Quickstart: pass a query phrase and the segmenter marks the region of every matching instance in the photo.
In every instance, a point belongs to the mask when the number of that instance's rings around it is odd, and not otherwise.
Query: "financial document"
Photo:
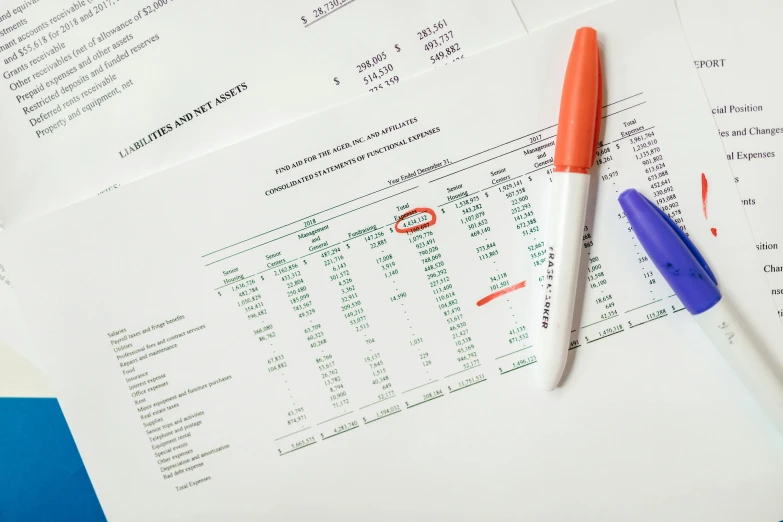
[[[302,519],[318,515],[327,520],[398,520],[407,513],[434,513],[450,520],[503,519],[559,520],[578,517],[622,520],[644,504],[643,519],[737,520],[737,513],[765,520],[782,511],[783,463],[779,436],[696,326],[641,249],[616,200],[622,190],[635,186],[662,207],[708,257],[726,295],[740,307],[756,333],[772,348],[782,332],[762,273],[744,270],[757,261],[739,197],[672,2],[632,1],[614,4],[402,84],[203,157],[3,233],[0,249],[14,275],[21,305],[108,519],[126,520]],[[563,388],[549,395],[535,389],[536,333],[542,318],[536,295],[546,258],[543,241],[561,82],[575,29],[586,24],[598,29],[605,72],[603,123],[593,180],[593,207],[583,233],[584,286],[573,330],[571,358]],[[702,172],[709,178],[710,222],[703,219]],[[649,505],[651,487],[667,502]],[[639,35],[638,19],[655,38]],[[569,503],[556,501],[568,490]]]
[[[253,5],[235,0],[224,2],[157,0],[153,3],[112,0],[45,1],[25,1],[0,12],[0,56],[4,63],[0,109],[4,116],[0,137],[6,146],[0,183],[0,218],[9,226],[87,198],[285,122],[369,92],[388,90],[404,79],[525,33],[508,0],[481,2],[434,0],[402,0],[391,4],[372,0],[345,0],[322,3],[301,0]],[[26,336],[7,276],[0,290],[0,338],[32,362],[40,363]]]
[[[249,3],[241,1],[121,0],[21,0],[0,11],[0,57],[3,61],[1,106],[4,119],[0,135],[6,149],[0,181],[0,219],[8,226],[36,217],[278,125],[368,92],[391,89],[402,79],[461,58],[525,33],[509,0],[493,0],[479,3],[462,0],[402,0],[391,3],[374,0],[294,1]]]
[[[770,66],[768,50],[777,47],[776,35],[783,16],[783,3],[761,0],[737,1],[727,0],[677,0],[676,4],[687,39],[721,136],[754,237],[755,247],[759,254],[758,270],[764,274],[777,307],[779,317],[783,318],[783,236],[780,225],[783,221],[783,208],[779,203],[779,196],[783,191],[783,183],[779,174],[783,165],[783,128],[779,122],[783,119],[783,102],[780,95],[780,73],[777,67]],[[513,0],[528,30],[535,30],[605,2],[601,0],[564,0],[556,2],[537,2],[526,0]],[[713,218],[707,210],[703,216],[706,223]]]

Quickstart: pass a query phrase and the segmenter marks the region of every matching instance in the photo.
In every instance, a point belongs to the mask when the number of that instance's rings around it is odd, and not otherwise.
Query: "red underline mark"
[[[707,207],[708,199],[708,189],[709,191],[708,181],[705,174],[701,172],[701,193],[703,213],[706,220],[708,217]],[[714,237],[717,237],[717,228],[710,228],[710,231]]]
[[[395,231],[402,234],[413,232],[429,227],[435,224],[437,220],[437,215],[435,211],[429,208],[422,207],[420,208],[415,208],[401,215],[393,227]],[[426,222],[416,223],[411,226],[405,227],[400,226],[401,222],[418,214],[427,214],[432,218]]]
[[[708,181],[704,173],[701,173],[701,193],[703,213],[706,220],[707,218],[707,209],[708,189],[709,189],[708,185]]]
[[[526,281],[521,282],[516,284],[502,289],[492,293],[481,299],[475,304],[480,307],[501,296],[508,293],[526,287]]]

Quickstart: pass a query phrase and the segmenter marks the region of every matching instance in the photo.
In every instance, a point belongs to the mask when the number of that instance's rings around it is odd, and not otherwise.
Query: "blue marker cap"
[[[721,295],[715,277],[704,259],[690,240],[667,214],[634,189],[628,189],[619,196],[619,201],[639,241],[649,257],[664,277],[687,310],[694,315],[707,311],[720,301]]]

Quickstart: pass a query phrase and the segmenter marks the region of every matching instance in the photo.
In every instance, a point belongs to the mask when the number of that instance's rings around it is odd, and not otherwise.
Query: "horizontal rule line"
[[[450,393],[454,393],[465,389],[480,383],[484,382],[488,379],[483,379],[481,380],[470,384],[456,389],[454,390],[450,390]]]
[[[307,427],[302,429],[284,436],[274,439],[275,442],[283,439],[310,429],[310,427]]]
[[[337,7],[331,11],[319,17],[305,25],[304,28],[307,28],[320,21],[332,14],[345,7],[356,0],[347,0],[344,4]]]
[[[417,406],[431,401],[437,399],[444,397],[446,396],[444,395],[438,395],[440,396],[433,397],[425,400],[406,407],[409,409]]]
[[[396,397],[396,395],[392,395],[392,396],[379,400],[375,402],[359,408],[361,410],[385,401]]]
[[[610,114],[605,115],[602,119],[604,119],[608,118],[608,117],[631,109],[637,107],[646,103],[646,101],[645,101],[629,107],[622,109]]]
[[[401,393],[404,394],[410,392],[433,383],[437,382],[439,380],[434,380],[426,383],[413,388],[405,391]]]
[[[617,318],[617,315],[615,315],[589,324],[588,325],[582,326],[579,328],[582,329],[587,328],[606,321]]]
[[[652,319],[647,320],[641,323],[637,323],[637,324],[631,326],[631,328],[632,328],[643,325],[648,323],[668,316],[669,315],[665,313],[661,315]]]
[[[326,440],[337,436],[351,431],[356,429],[359,427],[358,425],[353,427],[334,434],[322,438],[322,440]]]
[[[397,411],[378,417],[375,419],[368,421],[365,422],[365,425],[371,423],[387,418],[401,412],[403,410],[397,410]]]
[[[639,306],[635,308],[630,309],[625,312],[626,313],[640,309],[650,305],[661,301],[661,299],[658,299],[644,305]]]
[[[458,374],[463,373],[470,370],[481,367],[481,364],[478,364],[478,365],[468,368],[462,370],[446,376],[443,378],[448,378]]]
[[[535,363],[537,361],[532,361],[513,368],[512,369],[500,372],[500,375],[503,375],[519,369],[530,365]]]
[[[317,441],[310,443],[288,451],[280,453],[280,456],[283,456],[299,450],[313,445],[317,443]]]
[[[522,351],[523,351],[532,347],[532,344],[531,346],[527,346],[517,350],[500,356],[495,358],[495,360],[498,360]]]
[[[613,335],[615,335],[623,332],[626,330],[618,330],[618,331],[611,334],[606,335],[589,341],[588,342],[587,344],[595,342],[599,340],[601,340]]]
[[[655,126],[654,126],[647,128],[643,128],[635,132],[628,134],[621,138],[612,141],[611,143],[614,143],[618,141],[621,141],[628,138],[641,133],[655,129]]]
[[[345,413],[338,416],[321,422],[316,425],[321,425],[326,423],[354,413],[355,412],[352,411]]]
[[[612,105],[614,105],[635,97],[639,96],[643,94],[643,92],[641,92],[627,97],[608,104],[603,106],[602,108],[606,108]]]

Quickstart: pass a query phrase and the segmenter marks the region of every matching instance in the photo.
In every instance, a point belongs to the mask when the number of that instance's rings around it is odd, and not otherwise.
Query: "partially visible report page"
[[[31,350],[29,336],[22,312],[20,310],[13,291],[11,278],[4,264],[0,260],[0,341],[4,341],[7,347],[11,346],[21,354],[35,358],[38,352]],[[0,235],[5,230],[4,225],[0,221]]]
[[[525,33],[510,0],[475,2],[463,0],[359,0],[262,2],[190,0],[65,0],[6,2],[4,12],[0,12],[0,57],[2,64],[0,107],[4,119],[0,134],[4,149],[0,189],[0,219],[8,226],[44,214],[278,125],[370,91],[388,90],[404,79]]]
[[[9,346],[15,347],[22,354],[38,353],[30,348],[29,333],[25,324],[24,318],[16,300],[13,290],[11,277],[3,263],[0,263],[0,340],[4,341]]]
[[[777,306],[779,316],[783,317],[783,201],[783,93],[780,88],[783,76],[779,67],[769,65],[770,51],[781,49],[778,36],[783,19],[783,3],[760,0],[750,0],[737,3],[730,0],[679,0],[677,4],[694,60],[711,105],[753,234],[760,259],[758,270],[764,273]]]
[[[677,0],[676,4],[694,61],[711,104],[711,111],[715,118],[755,240],[755,247],[759,254],[758,270],[765,274],[779,314],[783,318],[783,208],[780,202],[783,186],[783,105],[780,68],[770,64],[770,53],[779,48],[777,37],[783,17],[783,3],[764,0]],[[605,2],[601,0],[565,0],[554,2],[513,0],[528,30],[534,30]],[[704,218],[707,223],[712,217],[708,211]]]
[[[50,384],[42,372],[40,360],[35,359],[35,366],[30,358],[37,356],[37,351],[31,349],[29,335],[24,318],[12,289],[11,279],[4,265],[0,262],[0,398],[15,397],[51,397],[53,393]],[[0,234],[4,229],[2,223],[0,223]]]
[[[521,509],[529,520],[593,519],[626,521],[631,511],[649,520],[769,519],[783,510],[783,455],[777,434],[646,258],[615,198],[625,188],[636,187],[655,200],[693,239],[709,260],[727,296],[738,304],[756,333],[772,348],[782,333],[761,273],[745,269],[757,262],[746,221],[673,4],[657,1],[620,2],[432,73],[217,152],[6,232],[0,246],[14,276],[20,302],[107,517],[118,520],[399,520],[419,512],[450,520],[516,520]],[[601,38],[605,76],[604,122],[592,195],[595,205],[584,230],[584,289],[572,342],[573,356],[563,388],[550,395],[534,390],[535,334],[541,320],[534,294],[546,255],[542,239],[562,77],[576,27],[595,26]],[[711,208],[720,210],[709,224],[703,223],[700,174],[709,174]],[[641,38],[635,21],[643,20],[653,38]],[[651,489],[667,502],[649,503]]]

